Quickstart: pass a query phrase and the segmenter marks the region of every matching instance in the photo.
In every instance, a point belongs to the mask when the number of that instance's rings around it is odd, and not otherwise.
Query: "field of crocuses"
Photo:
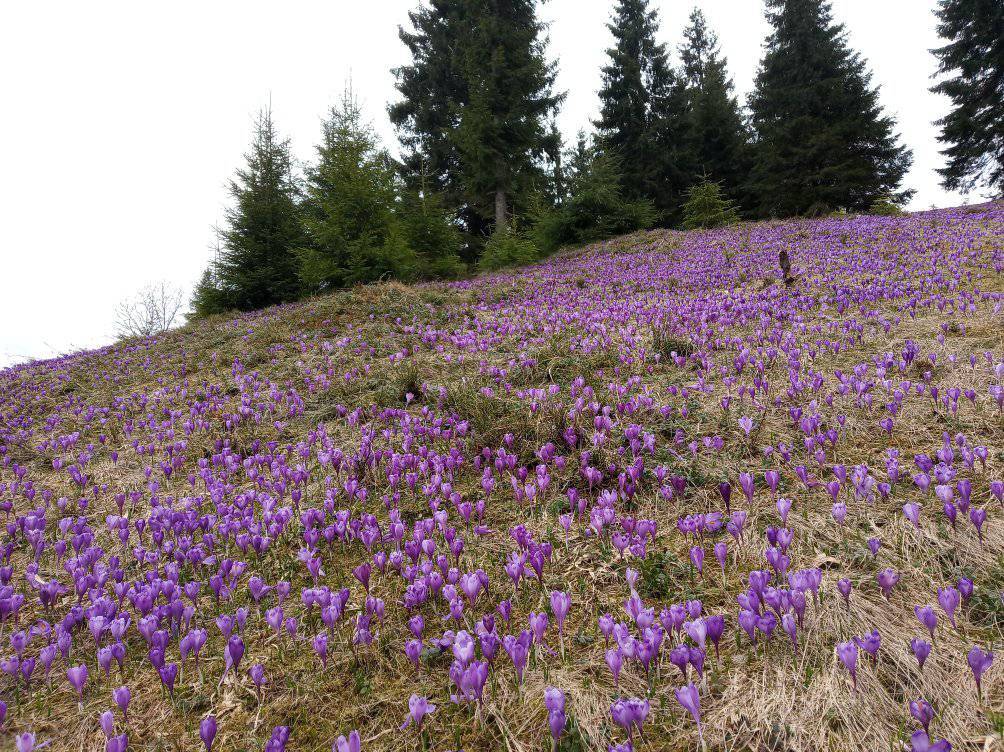
[[[446,285],[364,287],[307,303],[203,322],[157,337],[0,372],[0,748],[67,750],[507,750],[936,750],[999,749],[1004,712],[1004,579],[1004,204],[887,218],[857,217],[751,225],[701,233],[650,232],[602,243],[517,272]],[[785,286],[777,264],[784,249],[796,280]]]

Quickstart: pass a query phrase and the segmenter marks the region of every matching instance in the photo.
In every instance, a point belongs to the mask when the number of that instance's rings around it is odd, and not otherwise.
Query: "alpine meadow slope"
[[[221,750],[358,750],[410,750],[699,750],[852,750],[993,748],[1004,719],[1004,605],[1004,203],[887,217],[853,216],[734,225],[713,231],[648,231],[601,242],[528,267],[450,283],[372,285],[242,315],[216,316],[158,336],[0,371],[0,696],[6,707],[0,746],[47,742],[49,750]]]

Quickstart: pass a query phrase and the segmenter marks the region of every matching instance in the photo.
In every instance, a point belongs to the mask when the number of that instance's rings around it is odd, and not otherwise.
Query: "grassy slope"
[[[1004,532],[1000,510],[989,506],[985,480],[1004,474],[1004,425],[986,390],[994,378],[981,354],[1004,355],[1000,310],[982,298],[968,314],[919,305],[913,319],[901,309],[911,295],[952,297],[959,289],[1001,293],[1001,213],[759,226],[708,234],[648,233],[603,244],[524,272],[451,285],[369,287],[294,306],[194,324],[161,337],[16,369],[0,374],[0,414],[33,416],[31,431],[7,440],[9,455],[54,496],[80,496],[65,471],[53,471],[52,452],[36,450],[44,438],[82,431],[78,449],[105,434],[87,470],[103,489],[86,509],[106,550],[123,553],[102,522],[118,492],[138,491],[131,517],[150,513],[146,466],[160,479],[159,495],[192,496],[187,474],[225,438],[243,456],[271,440],[297,464],[295,445],[320,425],[347,454],[356,450],[370,421],[377,431],[365,442],[400,449],[400,413],[379,415],[383,408],[403,410],[427,424],[468,422],[467,434],[419,439],[442,455],[457,447],[469,458],[453,485],[466,499],[479,496],[481,475],[469,466],[473,452],[506,441],[534,476],[535,450],[575,424],[588,445],[593,416],[569,419],[569,387],[577,376],[595,391],[590,399],[611,407],[618,428],[594,451],[593,466],[624,463],[622,431],[634,422],[658,437],[646,470],[664,464],[691,483],[683,499],[664,500],[648,477],[629,513],[658,521],[658,536],[644,561],[624,559],[576,525],[567,540],[556,522],[566,487],[583,487],[575,452],[533,504],[517,503],[508,484],[499,483],[485,516],[496,536],[468,537],[461,569],[485,568],[493,585],[476,610],[512,593],[500,564],[513,546],[506,530],[519,522],[555,544],[555,556],[545,570],[546,589],[568,589],[574,598],[565,638],[566,659],[540,655],[517,692],[506,655],[478,712],[448,702],[447,659],[430,660],[416,676],[402,651],[406,633],[401,579],[374,574],[374,593],[387,601],[387,620],[371,647],[348,650],[349,627],[340,625],[325,672],[306,643],[276,638],[256,613],[248,622],[244,668],[261,660],[271,680],[260,701],[246,677],[219,685],[223,642],[209,617],[217,613],[205,588],[198,621],[210,631],[200,677],[189,667],[169,702],[133,628],[124,679],[101,677],[83,635],[74,660],[88,660],[92,678],[82,715],[57,659],[50,690],[37,679],[30,698],[0,677],[11,710],[5,731],[33,729],[56,750],[100,748],[97,714],[111,706],[110,688],[128,682],[134,693],[128,728],[131,749],[196,749],[198,720],[210,711],[220,719],[219,749],[260,749],[273,724],[292,725],[291,750],[328,750],[337,734],[359,727],[367,750],[415,748],[414,734],[398,732],[411,691],[427,694],[440,708],[427,726],[433,749],[541,750],[547,731],[541,691],[549,684],[566,689],[582,748],[599,749],[623,736],[610,725],[609,703],[616,696],[595,619],[606,610],[623,619],[626,566],[641,569],[640,594],[650,606],[702,598],[706,613],[725,613],[728,625],[720,662],[709,656],[703,702],[706,741],[711,749],[888,749],[913,729],[906,702],[923,694],[942,712],[934,728],[958,747],[991,733],[991,710],[1004,708],[1004,673],[997,665],[985,678],[983,709],[979,711],[964,654],[973,643],[1001,645]],[[782,470],[781,493],[794,499],[792,570],[818,565],[825,570],[820,604],[810,605],[797,656],[781,630],[755,652],[735,633],[736,600],[749,570],[763,566],[763,530],[779,522],[762,475],[771,466]],[[867,464],[882,481],[886,448],[899,449],[904,478],[888,500],[852,503],[846,529],[833,525],[827,492],[804,487],[789,467],[759,450],[783,441],[817,475],[787,408],[814,400],[827,427],[846,416],[838,446],[826,463]],[[738,384],[752,384],[752,368],[739,375],[730,409],[723,412],[720,366],[732,367],[737,336],[752,348],[758,332],[775,327],[802,344],[837,338],[846,344],[836,354],[818,346],[802,366],[823,375],[822,391],[758,411],[738,395]],[[919,531],[905,521],[900,507],[921,495],[909,480],[915,451],[934,455],[945,431],[990,448],[988,469],[974,472],[974,494],[990,512],[982,547],[967,522],[953,534],[928,493]],[[956,416],[920,397],[907,400],[890,437],[877,427],[887,393],[877,385],[873,407],[856,403],[852,392],[826,404],[838,370],[849,373],[883,353],[899,353],[908,338],[939,359],[890,378],[921,380],[928,369],[935,383],[978,390],[976,406],[964,399]],[[733,547],[724,579],[708,548],[704,578],[694,578],[676,521],[681,514],[721,509],[718,481],[732,480],[736,506],[746,506],[735,479],[743,469],[758,476],[746,546]],[[977,582],[977,595],[952,630],[942,617],[934,653],[921,675],[905,643],[922,633],[912,608],[965,573]],[[672,697],[678,671],[663,657],[642,749],[694,749],[697,730]],[[285,577],[293,582],[292,614],[309,577],[297,558],[302,532],[296,520],[262,557],[228,549],[271,583]],[[873,667],[862,658],[856,696],[832,652],[835,643],[874,628],[883,634],[882,659]],[[363,597],[349,570],[367,557],[358,542],[324,550],[324,585],[352,588],[354,609]],[[165,480],[158,465],[207,390],[220,402],[186,438],[185,463]],[[788,243],[799,276],[794,303],[774,281],[777,244]],[[546,605],[546,596],[525,583],[514,602],[513,629]],[[726,300],[737,318],[721,333],[711,321],[699,326],[701,302]],[[825,305],[835,263],[844,271],[835,282],[864,297],[844,311]],[[384,473],[366,470],[370,511],[386,524]],[[305,463],[311,474],[303,504],[320,505],[327,475],[314,454]],[[672,395],[666,389],[695,384],[701,354],[711,361],[706,380],[715,391]],[[888,604],[879,594],[874,573],[889,565],[903,575]],[[639,667],[625,666],[620,692],[643,697],[649,687]],[[122,419],[165,421],[174,410],[177,434],[142,424],[127,438]],[[404,492],[400,505],[406,522],[428,513],[418,493]],[[766,369],[774,397],[787,388],[788,370],[783,358]],[[639,392],[652,397],[652,408],[620,416],[615,407]],[[834,582],[845,575],[856,585],[848,609],[835,591]],[[15,571],[22,574],[30,553],[22,542],[14,555]],[[88,415],[88,406],[113,408],[104,426]],[[886,299],[869,300],[876,276],[885,276]],[[884,543],[876,560],[869,555],[864,540],[878,534]],[[737,427],[738,416],[757,418],[750,440]],[[236,491],[254,485],[239,469],[230,480]],[[427,636],[441,631],[434,611],[426,608]],[[42,563],[47,577],[61,574],[49,551]],[[722,450],[703,448],[702,437],[722,436]],[[157,448],[153,458],[134,451],[135,440]],[[252,599],[241,586],[227,610]],[[887,265],[876,272],[863,262],[879,256]],[[10,466],[0,468],[0,483],[15,480]],[[674,365],[670,352],[698,355]],[[43,424],[54,412],[64,416],[56,427]],[[22,514],[31,506],[20,496],[14,509]],[[558,394],[528,393],[554,384]]]

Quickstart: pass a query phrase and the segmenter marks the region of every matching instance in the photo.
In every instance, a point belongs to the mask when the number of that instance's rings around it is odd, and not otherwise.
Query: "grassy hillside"
[[[980,695],[967,657],[973,647],[999,651],[1004,643],[1004,530],[1000,481],[1004,476],[1004,205],[888,217],[756,224],[702,233],[649,232],[602,243],[527,269],[448,285],[365,287],[303,304],[199,322],[167,335],[0,371],[0,585],[0,696],[8,706],[0,749],[13,748],[13,734],[32,732],[52,750],[103,749],[102,711],[113,710],[113,735],[127,734],[129,750],[200,750],[199,723],[210,714],[219,722],[214,750],[261,750],[277,726],[289,726],[288,750],[330,750],[337,737],[358,728],[364,750],[542,750],[551,745],[545,687],[564,691],[566,724],[555,715],[560,750],[601,750],[627,742],[632,711],[641,727],[630,734],[635,750],[730,750],[904,750],[920,727],[908,704],[922,697],[936,710],[929,732],[961,749],[983,749],[1004,722],[1004,671],[998,657],[983,674]],[[434,713],[402,730],[413,692],[437,705]],[[700,700],[700,730],[673,692],[690,682]],[[112,689],[124,685],[132,691],[127,721],[113,701]],[[785,287],[777,263],[782,248],[790,255],[795,282]],[[909,640],[934,643],[921,671]],[[79,697],[66,671],[84,665],[88,672]],[[854,684],[846,665],[858,637]],[[562,597],[572,603],[559,629]]]

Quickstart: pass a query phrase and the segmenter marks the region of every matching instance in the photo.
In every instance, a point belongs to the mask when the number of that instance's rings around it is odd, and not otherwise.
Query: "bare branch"
[[[146,285],[131,298],[120,302],[115,308],[115,324],[118,335],[123,338],[151,336],[163,332],[180,322],[184,296],[182,289],[163,281]]]

